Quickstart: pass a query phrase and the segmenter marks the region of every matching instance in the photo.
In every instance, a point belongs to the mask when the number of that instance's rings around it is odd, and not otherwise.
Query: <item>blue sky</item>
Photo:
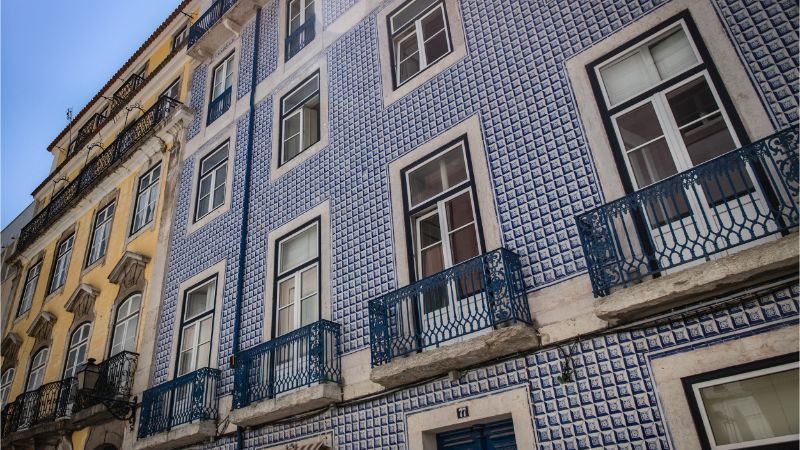
[[[0,225],[5,226],[32,201],[31,192],[48,174],[53,159],[46,147],[66,125],[66,108],[71,107],[76,115],[178,4],[180,0],[89,0],[55,1],[3,0],[0,12],[0,195]]]

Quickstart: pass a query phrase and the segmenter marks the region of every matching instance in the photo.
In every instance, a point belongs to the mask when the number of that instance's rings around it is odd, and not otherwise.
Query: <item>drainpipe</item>
[[[239,254],[233,332],[233,356],[230,361],[233,369],[237,363],[236,359],[240,350],[240,317],[243,293],[244,276],[249,219],[249,205],[251,178],[252,155],[254,143],[255,97],[256,91],[260,25],[262,8],[258,7],[256,11],[253,59],[251,73],[251,87],[249,97],[248,126],[248,136],[244,179],[243,210],[241,226]],[[244,449],[244,436],[242,427],[236,426],[236,447],[240,450]]]

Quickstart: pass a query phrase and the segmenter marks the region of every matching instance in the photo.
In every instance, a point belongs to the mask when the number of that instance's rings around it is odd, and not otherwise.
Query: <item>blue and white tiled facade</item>
[[[180,180],[153,364],[153,384],[170,380],[176,363],[171,358],[179,284],[222,260],[226,265],[217,366],[222,369],[221,396],[232,392],[231,356],[237,278],[243,277],[240,338],[242,349],[262,343],[267,296],[268,234],[319,204],[329,201],[331,220],[331,319],[342,326],[341,352],[348,355],[369,346],[368,300],[397,288],[392,231],[388,163],[477,114],[480,119],[502,244],[522,256],[526,284],[532,292],[586,274],[573,217],[604,200],[595,167],[613,162],[595,160],[588,145],[565,64],[572,57],[660,7],[666,2],[495,1],[459,0],[468,56],[388,107],[383,105],[377,12],[373,12],[332,43],[322,56],[327,62],[329,145],[278,179],[271,179],[274,103],[270,94],[256,105],[249,205],[243,205],[245,160],[249,137],[246,113],[219,132],[235,127],[235,153],[230,210],[189,234],[194,155],[185,161]],[[406,448],[405,413],[523,385],[530,390],[536,444],[543,449],[600,448],[672,448],[670,433],[664,420],[648,365],[655,358],[798,323],[798,287],[781,289],[737,307],[639,330],[611,333],[583,340],[572,350],[576,382],[561,385],[554,380],[560,371],[558,350],[553,348],[467,372],[461,381],[439,380],[332,409],[318,416],[246,431],[245,448],[259,448],[331,431],[338,449]],[[775,129],[797,121],[798,8],[794,2],[711,0]],[[279,67],[278,0],[263,7],[258,55],[254,55],[255,21],[242,27],[236,99],[248,101],[253,58],[257,58],[256,82],[267,80]],[[202,64],[193,71],[190,106],[199,112],[186,131],[186,140],[200,139],[210,65]],[[321,0],[325,27],[342,18],[357,0]],[[249,210],[245,271],[238,274],[243,208]],[[207,448],[235,448],[235,438],[226,434]],[[209,139],[195,155],[213,144]]]

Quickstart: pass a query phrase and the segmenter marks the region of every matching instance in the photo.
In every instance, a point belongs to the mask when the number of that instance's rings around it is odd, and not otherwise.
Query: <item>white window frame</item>
[[[321,236],[320,223],[318,219],[314,219],[312,223],[306,225],[282,237],[277,240],[277,256],[276,279],[274,288],[275,316],[275,337],[280,336],[280,311],[290,306],[294,307],[292,325],[286,334],[302,327],[302,300],[317,295],[317,321],[320,320],[321,312],[321,257]],[[281,270],[280,264],[283,245],[290,240],[311,228],[315,228],[316,244],[316,255],[296,265]],[[304,297],[302,295],[302,275],[312,269],[316,270],[317,278],[317,288],[314,294]],[[280,287],[282,283],[294,278],[294,296],[291,303],[282,307],[280,305]]]
[[[198,180],[196,186],[196,197],[194,211],[194,222],[199,221],[227,203],[227,186],[230,182],[228,168],[230,153],[230,141],[226,140],[224,143],[216,147],[210,152],[198,160]],[[215,187],[217,180],[217,173],[221,168],[226,177],[224,184],[220,186],[225,194],[220,204],[214,207],[213,203],[214,193],[216,189]],[[203,162],[220,151],[224,146],[226,157],[212,167],[203,172]],[[210,177],[210,189],[207,197],[202,197],[201,198],[200,187],[204,180]],[[200,210],[200,205],[204,198],[209,202],[207,211],[202,215],[199,214]]]
[[[72,252],[74,246],[75,234],[74,232],[57,244],[56,253],[53,266],[53,270],[48,290],[48,294],[55,292],[65,284]]]
[[[282,96],[280,102],[281,107],[279,156],[278,167],[279,167],[295,159],[322,139],[322,111],[321,78],[320,71],[318,71],[300,82],[296,87]],[[304,112],[306,104],[316,96],[318,100],[317,131],[317,140],[314,142],[305,142],[311,139],[304,135],[305,116]],[[286,125],[289,120],[299,114],[300,117],[298,133],[291,137],[299,136],[300,142],[300,151],[290,159],[286,159],[285,150],[285,144],[288,139],[286,133]],[[286,100],[294,94],[313,82],[316,80],[317,89],[303,99],[290,109],[286,111]]]
[[[43,383],[45,371],[49,357],[49,347],[45,347],[38,350],[32,357],[26,382],[25,390],[26,392],[38,389]],[[41,359],[42,360],[37,363],[37,359]],[[35,380],[35,384],[31,382]]]
[[[88,345],[91,334],[91,322],[84,322],[74,329],[70,335],[68,345],[62,379],[65,379],[73,377],[77,374],[78,370],[85,361],[88,351]],[[70,365],[70,359],[73,354],[80,354],[81,350],[83,351],[83,358],[79,359],[76,357],[72,365]],[[76,342],[72,342],[76,337],[80,339]],[[85,337],[79,337],[85,331]]]
[[[134,209],[132,218],[130,236],[136,233],[152,222],[155,217],[160,188],[161,172],[161,163],[159,162],[139,177],[136,186],[136,198],[134,204]],[[144,219],[139,222],[137,227],[137,221],[141,216],[144,213]],[[157,178],[153,179],[153,175],[155,171],[159,172]],[[142,183],[147,179],[147,184],[143,187]]]
[[[19,317],[28,312],[31,308],[42,267],[42,261],[40,260],[30,267],[27,272],[25,282],[20,300],[18,311],[16,316]]]
[[[451,41],[450,30],[447,13],[445,9],[444,1],[439,1],[436,6],[429,7],[429,9],[399,30],[390,30],[391,36],[391,44],[393,52],[393,69],[395,78],[395,87],[399,87],[427,69],[429,67],[453,52],[453,45]],[[428,61],[427,55],[425,51],[425,43],[428,41],[423,41],[424,37],[422,33],[422,21],[438,11],[441,15],[443,20],[444,28],[432,36],[429,40],[443,32],[446,34],[447,51],[434,60]],[[400,61],[400,54],[399,50],[400,44],[412,37],[416,37],[417,50],[419,57],[419,70],[405,79],[401,80],[400,66],[403,61]],[[391,18],[401,12],[403,8],[402,8],[390,15],[390,25],[391,23]]]
[[[160,97],[168,97],[175,100],[180,100],[180,96],[181,86],[180,87],[181,80],[180,76],[172,82],[161,94]],[[173,96],[167,94],[177,87],[177,95]]]
[[[9,396],[15,374],[15,369],[16,368],[12,367],[5,370],[0,377],[0,407],[4,407],[7,403],[8,397]]]
[[[171,43],[171,51],[175,51],[176,49],[181,47],[188,37],[189,25],[187,24],[182,27],[179,31],[174,34],[173,35]]]
[[[780,437],[749,441],[742,443],[723,445],[716,445],[703,400],[700,394],[700,390],[704,388],[757,377],[794,369],[798,369],[798,362],[792,362],[763,369],[752,371],[692,384],[692,389],[694,396],[694,400],[697,405],[709,444],[712,449],[727,450],[741,449],[785,442],[794,442],[800,439],[800,434],[788,435]]]
[[[594,68],[596,77],[607,108],[611,109],[618,105],[620,105],[656,86],[660,85],[680,76],[696,67],[705,63],[690,32],[686,25],[684,20],[679,20],[674,24],[636,44],[636,46],[600,64]],[[679,28],[681,28],[689,43],[690,47],[694,54],[697,63],[685,68],[680,72],[673,74],[667,78],[661,79],[649,87],[644,91],[635,93],[613,104],[610,101],[601,72],[603,69],[631,56],[636,53],[640,53],[646,60],[651,62],[648,68],[655,69],[655,65],[649,52],[649,48],[652,43],[665,37]]]
[[[218,284],[218,276],[215,274],[197,283],[182,293],[182,309],[179,323],[180,327],[177,351],[175,374],[177,379],[177,377],[191,373],[201,368],[198,364],[200,352],[197,350],[206,342],[200,342],[200,335],[199,328],[204,321],[209,320],[211,329],[208,344],[209,342],[208,368],[212,365],[214,339],[216,308],[216,303]],[[188,312],[186,307],[190,294],[209,285],[211,290],[210,294],[206,294],[209,301],[210,308],[203,311],[190,317],[187,317]],[[183,358],[183,346],[186,330],[193,327],[196,329],[192,346],[192,369],[181,374],[181,369]]]
[[[290,36],[294,33],[291,29],[291,25],[293,17],[291,15],[291,7],[292,3],[296,2],[300,2],[301,6],[299,14],[295,16],[300,18],[300,28],[305,23],[308,18],[307,10],[309,5],[308,4],[310,1],[312,8],[312,14],[314,14],[313,9],[316,5],[315,4],[316,0],[288,0],[287,5],[287,36]]]
[[[214,67],[212,76],[211,95],[211,102],[213,102],[221,96],[229,88],[233,88],[233,82],[234,66],[233,68],[234,53],[232,53]],[[217,82],[220,77],[222,78],[221,82]],[[217,90],[217,86],[221,86],[218,92]]]
[[[129,296],[122,301],[116,309],[115,314],[115,320],[112,329],[112,334],[110,343],[109,358],[124,351],[135,352],[137,341],[138,343],[138,332],[142,297],[142,293],[136,293]],[[133,327],[133,349],[125,349],[125,340],[121,341],[121,348],[118,350],[114,350],[117,345],[117,341],[120,337],[120,326],[124,325],[124,329],[123,336],[128,336]],[[138,306],[132,310],[130,308],[128,314],[124,316],[119,316],[123,306],[129,305],[132,301],[138,301]]]
[[[108,250],[108,243],[110,239],[116,205],[116,201],[112,201],[100,209],[99,209],[95,215],[94,225],[92,231],[89,248],[87,255],[86,268],[102,259],[106,254]]]

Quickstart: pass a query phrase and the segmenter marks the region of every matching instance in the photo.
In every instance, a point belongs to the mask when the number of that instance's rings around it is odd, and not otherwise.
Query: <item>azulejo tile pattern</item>
[[[273,116],[271,96],[255,107],[252,178],[240,337],[243,349],[263,341],[265,300],[272,296],[272,286],[266,286],[268,233],[324,201],[331,202],[331,319],[342,324],[342,351],[352,352],[368,345],[367,301],[396,287],[390,216],[387,164],[474,114],[479,115],[495,197],[487,200],[495,205],[504,245],[522,255],[527,285],[534,290],[583,273],[585,269],[573,220],[574,215],[603,201],[563,61],[662,5],[660,0],[633,2],[500,1],[460,0],[469,55],[388,108],[383,106],[377,40],[377,20],[374,13],[342,36],[327,50],[330,145],[277,180],[270,180]],[[589,446],[665,448],[669,443],[655,400],[645,361],[627,350],[675,347],[685,335],[692,343],[714,334],[732,337],[754,326],[747,314],[730,314],[731,328],[720,328],[716,319],[699,324],[684,324],[673,330],[651,330],[649,334],[598,338],[581,344],[579,380],[572,387],[552,384],[558,369],[557,352],[551,351],[470,372],[467,382],[442,381],[334,410],[328,420],[342,449],[403,448],[403,413],[420,407],[497,389],[516,383],[530,383],[539,443],[542,448],[579,448]],[[223,369],[221,396],[230,392],[232,380],[227,361],[232,351],[232,332],[243,203],[244,160],[247,147],[247,115],[229,126],[236,127],[233,190],[230,211],[187,236],[194,163],[211,142],[187,160],[181,175],[156,351],[154,383],[169,379],[176,363],[170,360],[179,283],[221,260],[226,261],[218,366]],[[785,48],[788,55],[796,55],[797,34],[780,33],[797,14],[784,6],[781,14],[773,7],[758,8],[751,3],[718,0],[718,6],[758,89],[777,123],[791,119],[792,109],[785,90],[796,100],[796,56],[770,63],[771,48]],[[264,8],[256,80],[263,80],[278,67],[277,0]],[[254,446],[312,435],[321,430],[301,423],[250,432],[247,438]],[[253,21],[243,30],[242,53],[237,92],[239,99],[249,92],[255,26]],[[202,113],[209,66],[201,65],[193,73],[190,105]],[[797,313],[796,301],[784,293],[767,302],[780,316],[761,314],[770,324]],[[354,0],[324,1],[326,25],[352,6]],[[188,140],[196,136],[201,128],[200,113],[186,131]],[[617,411],[634,405],[636,418]],[[758,41],[746,36],[754,31],[768,36]],[[632,425],[618,432],[614,425],[621,420]]]
[[[798,95],[800,91],[798,87],[798,31],[796,25],[800,16],[800,9],[796,2],[787,1],[733,0],[715,0],[715,5],[725,24],[732,41],[750,70],[750,76],[757,88],[776,128],[783,128],[798,121]]]

